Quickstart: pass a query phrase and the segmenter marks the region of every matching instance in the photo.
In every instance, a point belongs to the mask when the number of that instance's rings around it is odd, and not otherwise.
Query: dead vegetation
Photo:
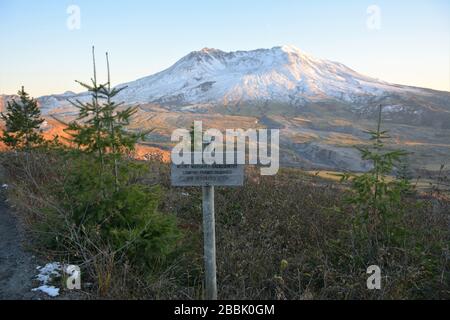
[[[292,169],[284,169],[275,177],[260,177],[255,169],[249,168],[246,175],[246,185],[242,188],[221,188],[216,191],[217,246],[219,298],[226,299],[444,299],[450,298],[449,239],[449,221],[450,203],[445,194],[424,196],[414,194],[404,201],[408,209],[400,222],[406,231],[403,242],[393,246],[378,244],[376,254],[352,233],[352,218],[356,213],[352,207],[344,203],[345,186]],[[92,283],[84,287],[90,298],[161,299],[202,299],[203,261],[202,255],[201,194],[199,188],[171,188],[169,179],[170,167],[156,159],[149,159],[147,176],[136,179],[136,183],[157,184],[161,187],[161,197],[158,210],[164,214],[175,217],[181,236],[176,247],[164,260],[154,260],[146,275],[120,251],[113,248],[99,235],[84,232],[82,226],[64,222],[68,213],[61,210],[48,211],[49,206],[55,206],[58,202],[48,186],[64,183],[64,167],[58,155],[36,152],[30,154],[11,153],[2,155],[5,178],[10,186],[9,197],[16,207],[16,212],[34,238],[35,250],[62,261],[81,264],[84,274],[83,283]],[[383,273],[382,291],[368,291],[366,285],[366,268],[374,264],[379,265]],[[48,223],[50,211],[64,227],[53,235],[42,225]],[[72,245],[51,250],[41,242],[49,237],[55,241]]]

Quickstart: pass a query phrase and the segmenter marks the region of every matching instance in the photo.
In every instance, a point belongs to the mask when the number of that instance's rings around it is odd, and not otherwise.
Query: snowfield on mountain
[[[292,46],[285,45],[269,49],[229,52],[207,48],[189,53],[167,69],[143,78],[115,86],[124,89],[115,99],[119,102],[139,105],[139,111],[133,123],[133,130],[155,129],[149,138],[154,139],[149,145],[168,149],[171,132],[177,128],[189,128],[194,120],[204,120],[206,124],[220,129],[229,128],[249,128],[255,126],[281,129],[281,164],[304,167],[364,171],[368,167],[359,160],[359,155],[352,147],[363,142],[367,137],[362,131],[372,128],[376,120],[378,107],[382,103],[386,129],[390,130],[396,142],[415,154],[413,167],[423,169],[437,168],[448,159],[450,152],[450,92],[392,84],[363,75],[340,63],[318,58]],[[85,102],[91,99],[88,92],[77,93],[67,92],[63,94],[46,96],[38,98],[39,105],[44,115],[67,121],[73,120],[78,110],[68,102],[78,100]],[[0,110],[4,108],[5,101],[13,96],[0,96]],[[52,131],[52,124],[44,129]]]
[[[369,101],[378,98],[395,96],[398,98],[416,96],[426,99],[438,94],[444,96],[443,101],[450,102],[449,92],[440,92],[432,90],[392,84],[360,74],[341,63],[316,58],[295,47],[286,45],[278,47],[248,51],[225,52],[220,50],[207,48],[189,53],[169,68],[158,73],[130,82],[116,86],[127,88],[116,98],[130,103],[154,103],[173,107],[194,105],[233,105],[241,103],[280,102],[299,106],[318,101],[335,100],[353,104],[356,109],[361,108]],[[60,95],[52,95],[39,98],[43,111],[50,112],[67,104],[67,99],[76,99],[85,100],[89,98],[86,93],[75,94],[71,91]],[[413,104],[410,108],[416,108]]]

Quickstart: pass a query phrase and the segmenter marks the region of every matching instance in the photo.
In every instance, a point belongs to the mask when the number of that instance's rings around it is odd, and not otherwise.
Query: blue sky
[[[207,47],[219,48],[226,51],[265,48],[286,44],[291,44],[318,57],[341,62],[361,73],[391,82],[432,88],[450,91],[450,0],[388,0],[384,1],[346,0],[341,1],[329,0],[169,0],[159,1],[73,0],[69,1],[43,0],[0,0],[0,36],[2,43],[0,54],[0,93],[15,93],[22,84],[34,96],[63,92],[67,90],[81,91],[75,80],[88,80],[91,75],[90,47],[94,44],[98,55],[100,74],[104,71],[102,55],[106,50],[110,52],[114,85],[125,82],[163,70],[191,51]],[[377,5],[381,10],[380,30],[374,30],[367,27],[367,8],[371,5]],[[66,22],[70,15],[66,12],[69,5],[77,5],[80,9],[80,30],[69,30]]]

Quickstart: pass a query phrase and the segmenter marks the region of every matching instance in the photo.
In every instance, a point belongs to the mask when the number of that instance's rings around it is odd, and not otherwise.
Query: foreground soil
[[[0,299],[39,299],[40,294],[32,291],[33,279],[36,273],[36,267],[37,263],[35,257],[29,252],[25,250],[24,245],[25,241],[23,235],[20,231],[16,220],[4,200],[0,200],[0,290]]]

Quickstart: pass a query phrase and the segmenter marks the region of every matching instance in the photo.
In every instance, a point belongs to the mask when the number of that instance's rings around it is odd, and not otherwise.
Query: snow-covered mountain
[[[224,52],[220,50],[206,48],[191,53],[184,57],[168,69],[161,72],[123,85],[128,87],[120,98],[125,101],[142,103],[151,102],[169,105],[210,104],[230,104],[247,101],[272,101],[301,103],[308,100],[326,99],[330,98],[353,102],[357,101],[362,97],[378,96],[393,92],[408,91],[417,92],[414,88],[393,86],[387,83],[360,74],[340,63],[318,59],[292,46],[283,46],[270,49],[262,49],[250,51]]]
[[[270,49],[261,49],[248,51],[225,52],[220,50],[206,48],[188,54],[166,70],[119,86],[126,87],[116,99],[131,104],[157,104],[169,109],[190,111],[210,109],[217,107],[239,105],[243,108],[247,105],[274,103],[282,103],[295,108],[306,107],[318,102],[338,102],[348,105],[352,112],[367,113],[367,108],[381,101],[387,106],[385,110],[403,117],[423,117],[427,110],[431,110],[435,119],[435,112],[449,112],[450,93],[392,84],[360,74],[340,63],[316,58],[292,46],[283,46]],[[88,100],[90,96],[86,93],[76,94],[68,92],[63,94],[40,97],[38,101],[44,113],[69,113],[77,111],[69,105],[68,99]]]
[[[434,108],[440,109],[440,105],[450,102],[450,93],[392,84],[362,75],[340,63],[316,58],[292,46],[283,46],[270,49],[261,49],[248,51],[225,52],[220,50],[207,48],[189,53],[169,68],[156,74],[117,86],[127,88],[116,98],[127,103],[158,104],[168,107],[224,106],[246,103],[275,102],[287,103],[293,106],[302,106],[312,102],[323,101],[338,101],[352,104],[355,109],[360,110],[367,106],[368,101],[379,100],[392,97],[388,110],[395,112],[423,113],[424,104],[429,104],[431,100]],[[44,113],[64,112],[70,110],[68,99],[88,100],[90,96],[86,93],[75,94],[70,91],[63,94],[40,97],[38,101]],[[6,100],[5,96],[0,100]]]
[[[351,146],[366,141],[363,131],[369,129],[375,123],[379,104],[384,105],[383,124],[392,132],[396,143],[401,143],[410,151],[416,153],[415,167],[436,165],[449,161],[450,111],[450,92],[440,91],[392,84],[360,74],[340,63],[316,58],[292,46],[283,46],[270,49],[230,52],[207,48],[190,53],[164,71],[118,86],[127,88],[116,97],[119,102],[141,105],[134,121],[132,130],[158,128],[153,139],[166,145],[174,128],[189,127],[195,119],[202,119],[218,128],[247,128],[256,124],[270,128],[281,128],[281,151],[282,162],[305,167],[357,170],[368,169],[361,163],[359,154]],[[67,92],[63,94],[40,97],[38,101],[43,113],[67,121],[75,118],[78,111],[67,100],[89,101],[90,95],[86,92],[78,94]],[[0,111],[13,96],[0,96]]]

